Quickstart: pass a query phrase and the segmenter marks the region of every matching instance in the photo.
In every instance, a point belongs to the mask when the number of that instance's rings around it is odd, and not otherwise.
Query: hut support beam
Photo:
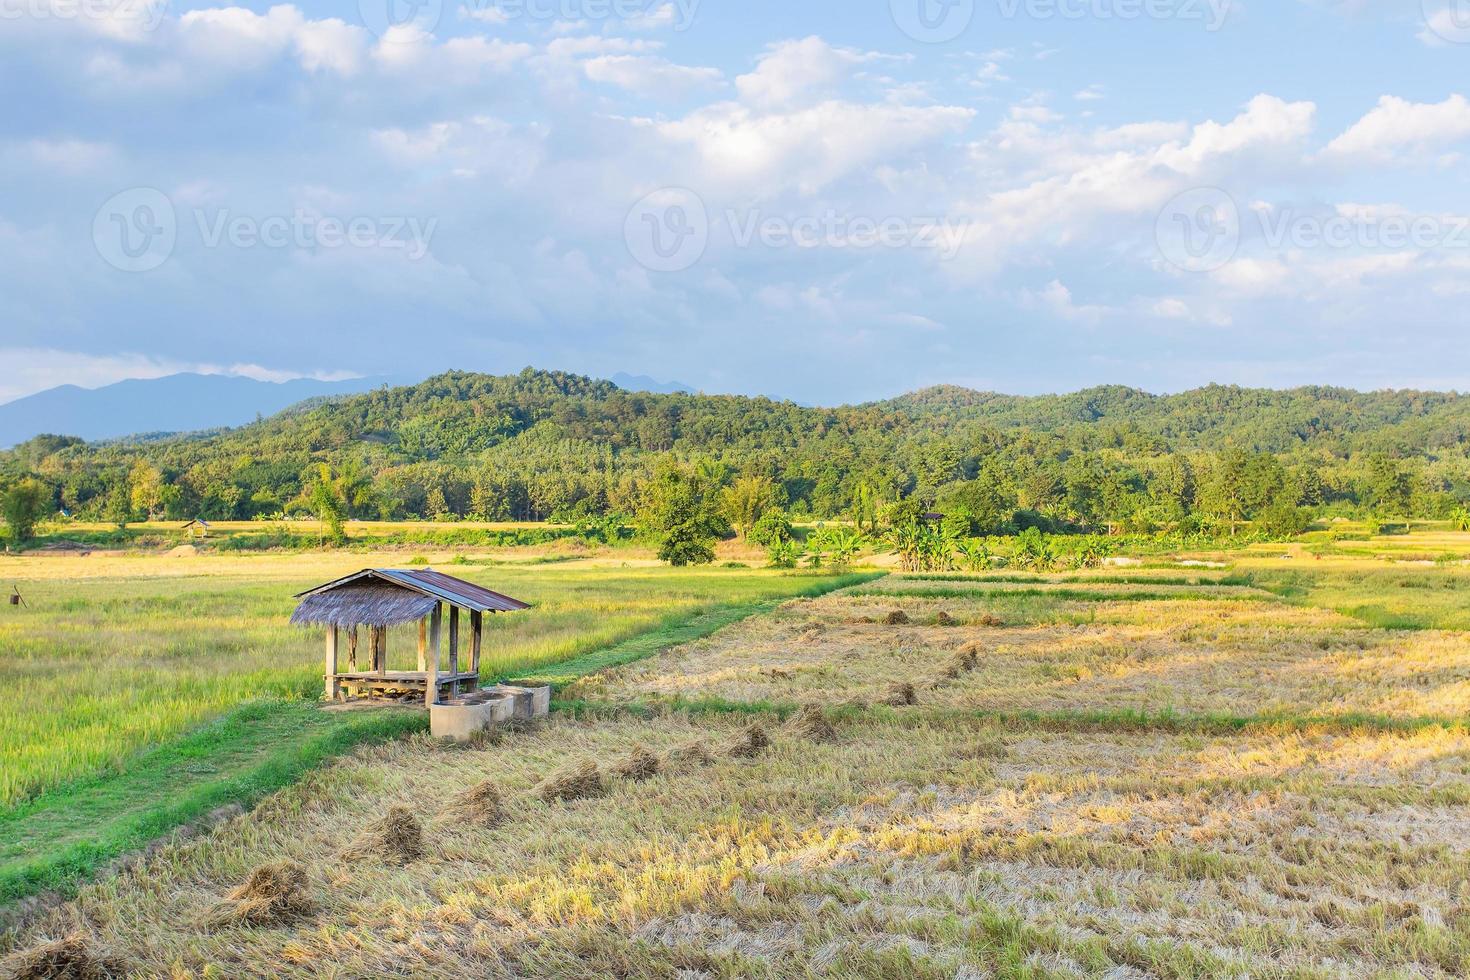
[[[449,671],[450,675],[457,678],[460,672],[459,667],[459,649],[460,611],[458,607],[451,606],[449,613],[449,638],[448,642],[449,660]],[[458,694],[460,685],[457,679],[452,686],[452,693]]]
[[[426,673],[426,690],[425,699],[426,705],[438,704],[438,678],[440,659],[443,610],[443,603],[436,603],[430,621],[429,633],[431,663]]]
[[[484,614],[479,611],[472,611],[471,616],[471,672],[476,675],[475,684],[479,684],[479,678],[482,647],[483,621]]]
[[[338,648],[339,630],[337,626],[332,626],[327,629],[325,648],[325,695],[328,700],[335,701],[341,697],[341,686],[338,680]]]
[[[427,668],[426,662],[428,641],[427,635],[428,625],[428,618],[418,620],[418,671],[425,672]]]
[[[348,660],[349,672],[356,673],[358,665],[358,650],[359,632],[358,628],[355,624],[348,629]]]

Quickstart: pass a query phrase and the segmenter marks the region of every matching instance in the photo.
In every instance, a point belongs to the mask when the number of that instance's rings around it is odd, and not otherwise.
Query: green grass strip
[[[1044,598],[1066,601],[1099,603],[1110,602],[1187,601],[1236,602],[1276,602],[1277,596],[1269,594],[1211,592],[1207,591],[1179,592],[1112,592],[1100,590],[1061,588],[974,589],[970,588],[895,589],[873,588],[855,592],[853,596],[875,596],[889,598],[982,598],[988,600],[1006,600]]]
[[[1086,575],[1071,574],[1048,578],[1049,573],[997,575],[981,573],[909,573],[894,576],[894,581],[972,583],[977,585],[1000,584],[1044,585],[1048,584],[1077,585],[1181,586],[1203,588],[1214,588],[1248,586],[1254,584],[1251,578],[1245,575],[1233,575],[1216,578],[1190,576]]]
[[[560,689],[590,674],[622,666],[657,655],[671,648],[708,636],[729,625],[756,615],[768,613],[792,598],[812,598],[882,578],[887,573],[874,572],[831,576],[787,596],[757,601],[715,605],[673,618],[657,628],[625,641],[551,666],[530,676],[518,675],[513,681],[528,686],[549,686]]]
[[[98,775],[63,786],[0,814],[0,904],[42,892],[74,893],[76,885],[105,864],[142,847],[179,826],[199,820],[230,803],[248,807],[270,793],[292,783],[312,769],[364,742],[385,740],[427,728],[427,717],[422,712],[393,709],[353,712],[325,712],[306,702],[264,701],[242,705],[184,737],[143,753],[121,773]]]
[[[1409,733],[1438,728],[1454,731],[1470,731],[1470,718],[1462,716],[1390,716],[1361,713],[1326,715],[1274,715],[1181,714],[1167,709],[1155,712],[1144,710],[1013,711],[976,709],[837,705],[829,709],[828,716],[837,721],[871,722],[907,727],[966,725],[982,722],[1007,728],[1064,733],[1121,733],[1158,732],[1174,734],[1223,735],[1273,733]],[[672,714],[773,716],[781,721],[798,712],[800,705],[787,702],[759,701],[744,702],[717,697],[701,698],[668,697],[621,703],[578,700],[553,701],[553,709],[573,717],[594,719],[624,716],[651,718]]]

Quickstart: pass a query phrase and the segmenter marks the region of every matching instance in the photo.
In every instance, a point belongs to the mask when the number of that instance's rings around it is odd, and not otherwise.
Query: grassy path
[[[247,703],[178,739],[141,753],[117,772],[71,782],[19,806],[0,811],[0,906],[43,892],[68,893],[100,867],[218,809],[232,804],[248,807],[326,761],[359,745],[427,729],[427,716],[418,710],[392,709],[356,712],[324,712],[309,702],[272,700]],[[876,573],[826,577],[781,597],[704,605],[669,617],[647,632],[536,672],[535,682],[562,686],[580,676],[652,656],[670,647],[703,637],[737,621],[770,611],[789,598],[819,595],[882,577]]]
[[[1325,733],[1410,733],[1433,729],[1470,731],[1470,716],[1396,716],[1365,713],[1315,714],[1247,714],[1156,712],[1123,709],[1002,711],[989,709],[865,706],[839,705],[824,711],[831,721],[871,722],[911,727],[985,724],[999,724],[1013,729],[1059,733],[1123,733],[1156,732],[1172,734],[1225,735],[1270,732]],[[765,700],[742,701],[719,697],[662,697],[623,702],[580,700],[553,701],[553,709],[578,717],[623,717],[651,718],[670,714],[767,716],[783,722],[802,708],[797,702]]]

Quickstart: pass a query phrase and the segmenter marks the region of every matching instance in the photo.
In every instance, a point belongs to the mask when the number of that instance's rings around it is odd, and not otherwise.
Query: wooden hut
[[[426,705],[438,703],[442,695],[478,688],[485,615],[529,609],[529,604],[435,571],[366,569],[295,596],[301,601],[290,619],[294,625],[326,627],[325,694],[331,701],[343,698],[345,693],[396,694],[423,692]],[[391,671],[387,669],[388,628],[418,621],[418,671]],[[461,613],[469,613],[469,664],[460,663]],[[441,651],[446,607],[448,612],[448,670],[441,670]],[[365,665],[359,665],[361,630],[366,629]],[[342,636],[346,638],[346,671],[339,669]]]

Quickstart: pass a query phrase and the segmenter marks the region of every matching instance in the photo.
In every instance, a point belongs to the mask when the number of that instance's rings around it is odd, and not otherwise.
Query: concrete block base
[[[551,687],[527,688],[503,685],[487,689],[491,693],[513,698],[515,703],[515,719],[520,720],[533,720],[548,717],[551,695]]]
[[[431,735],[436,738],[465,742],[471,740],[477,733],[509,721],[515,716],[517,704],[515,698],[504,696],[484,696],[492,692],[480,692],[430,706]]]

